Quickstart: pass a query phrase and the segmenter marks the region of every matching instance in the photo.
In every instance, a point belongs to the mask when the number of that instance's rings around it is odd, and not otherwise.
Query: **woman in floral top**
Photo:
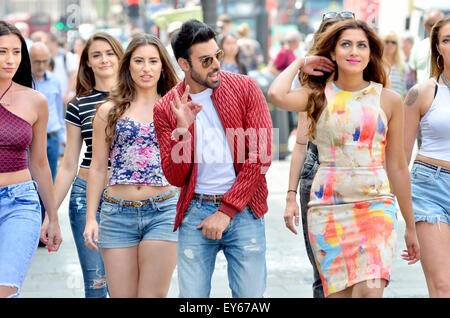
[[[96,251],[100,246],[105,266],[108,287],[111,297],[166,297],[171,279],[177,260],[177,233],[173,232],[178,196],[178,189],[169,184],[163,174],[158,143],[153,122],[153,108],[157,101],[178,82],[178,77],[165,48],[158,38],[145,33],[134,36],[120,62],[118,84],[106,102],[99,107],[93,122],[93,156],[88,180],[86,225],[84,234],[86,245]],[[94,214],[103,192],[103,197],[99,224]],[[107,176],[108,158],[111,166],[107,189],[103,191],[103,186]]]

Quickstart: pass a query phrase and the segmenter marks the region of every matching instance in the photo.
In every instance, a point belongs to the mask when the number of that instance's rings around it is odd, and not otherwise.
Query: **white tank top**
[[[423,117],[420,123],[420,127],[422,136],[422,142],[418,153],[424,156],[431,158],[450,162],[450,89],[445,85],[439,85],[436,80],[433,79],[437,86],[437,92],[432,104],[427,112]]]

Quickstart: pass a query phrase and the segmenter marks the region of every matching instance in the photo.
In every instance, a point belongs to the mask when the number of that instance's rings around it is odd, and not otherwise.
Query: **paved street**
[[[265,297],[290,298],[312,298],[311,286],[312,282],[312,270],[306,253],[300,226],[299,231],[300,235],[296,236],[285,228],[283,217],[285,202],[285,195],[288,183],[289,158],[283,161],[274,161],[267,175],[270,196],[268,200],[269,212],[265,217],[267,242],[267,262],[268,276]],[[49,253],[43,248],[39,248],[24,283],[21,297],[33,298],[37,297],[50,298],[54,297],[77,298],[84,297],[82,282],[82,276],[69,223],[67,210],[68,200],[68,195],[59,211],[60,223],[64,241],[58,253]],[[404,232],[404,223],[399,212],[399,228],[397,250],[391,274],[392,279],[384,294],[385,297],[428,297],[425,279],[420,264],[409,265],[401,259],[400,255],[405,246],[403,238]],[[226,270],[226,260],[221,252],[217,259],[215,271],[213,277],[211,297],[231,297],[228,285]],[[175,269],[168,297],[177,297],[178,291]]]

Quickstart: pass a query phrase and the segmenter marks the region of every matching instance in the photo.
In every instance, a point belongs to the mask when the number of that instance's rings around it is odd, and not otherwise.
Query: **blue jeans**
[[[307,205],[310,199],[310,191],[312,183],[319,166],[318,153],[317,146],[309,141],[307,155],[302,168],[299,188],[302,223],[304,239],[308,257],[313,268],[314,280],[312,288],[313,288],[313,298],[324,298],[323,287],[311,245],[309,240],[307,220]]]
[[[20,293],[22,285],[35,253],[38,243],[40,234],[41,224],[40,206],[36,183],[33,181],[26,182],[0,187],[0,286],[14,287],[17,288],[17,292],[9,297],[18,297]]]
[[[55,134],[50,134],[47,138],[47,155],[51,172],[53,181],[54,182],[56,176],[58,159],[59,157],[59,138],[57,133],[53,133]]]
[[[196,229],[202,220],[216,212],[220,204],[216,204],[212,202],[200,200],[192,200],[186,211],[184,218],[179,228],[178,247],[178,274],[180,297],[206,298],[210,296],[211,284],[211,278],[214,270],[217,253],[222,250],[228,262],[228,278],[233,297],[246,298],[263,297],[266,286],[266,280],[267,276],[265,255],[266,251],[266,243],[264,217],[258,219],[249,206],[245,207],[243,211],[237,213],[226,228],[220,240],[212,240],[202,236],[202,230]]]
[[[83,275],[85,295],[86,298],[103,298],[107,297],[107,286],[104,265],[100,251],[96,252],[86,247],[84,240],[83,234],[86,222],[86,191],[87,181],[83,179],[76,177],[71,190],[69,206],[69,215],[70,223]],[[100,222],[100,212],[101,200],[97,214],[97,222]]]

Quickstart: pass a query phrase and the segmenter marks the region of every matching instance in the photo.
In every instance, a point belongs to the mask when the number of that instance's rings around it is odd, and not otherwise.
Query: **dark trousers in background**
[[[307,154],[301,173],[300,183],[299,187],[301,212],[303,232],[307,254],[313,268],[314,280],[312,288],[313,288],[313,298],[324,298],[323,286],[315,260],[314,254],[309,240],[307,220],[307,207],[310,197],[311,186],[315,175],[319,167],[318,153],[317,146],[309,141]]]
[[[53,183],[55,180],[59,155],[59,137],[57,132],[52,132],[54,133],[48,133],[47,136],[47,155],[51,172]],[[41,205],[42,222],[44,220],[45,214],[45,209],[42,201],[40,197],[39,197]]]

